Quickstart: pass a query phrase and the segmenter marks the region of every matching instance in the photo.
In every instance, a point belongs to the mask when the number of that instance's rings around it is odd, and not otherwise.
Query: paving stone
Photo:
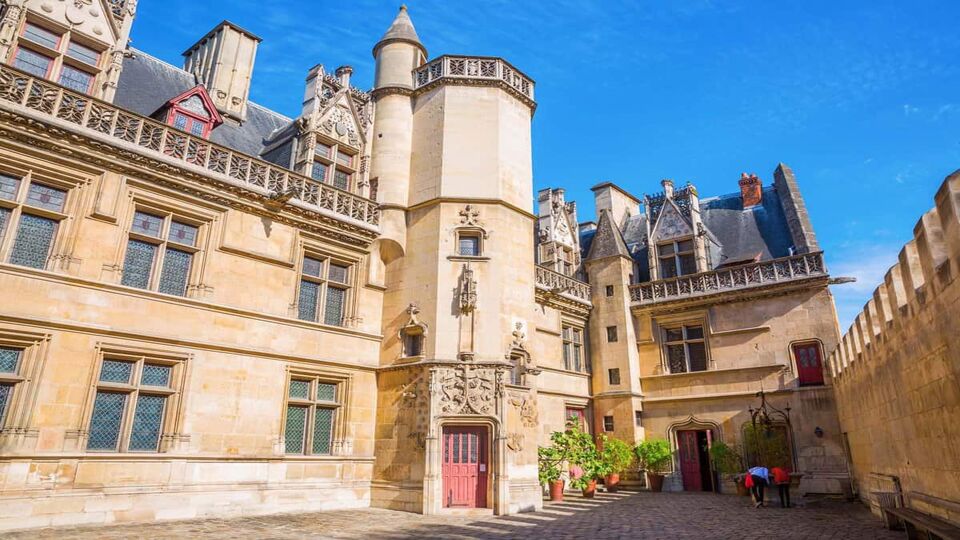
[[[779,538],[802,539],[899,539],[902,533],[888,531],[862,504],[826,501],[789,509],[774,507],[754,509],[748,498],[704,493],[624,493],[599,495],[592,501],[570,492],[563,503],[547,503],[543,512],[505,516],[428,516],[373,508],[369,509],[218,519],[203,519],[129,525],[40,529],[6,534],[3,538],[36,540],[53,539],[100,539],[107,540],[131,538],[171,539],[264,539],[287,540],[309,538],[354,539],[522,539],[547,538],[552,540],[583,539],[591,540],[664,538],[677,539],[760,539]]]

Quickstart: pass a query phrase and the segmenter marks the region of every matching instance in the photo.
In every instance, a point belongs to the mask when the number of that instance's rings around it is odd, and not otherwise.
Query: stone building
[[[786,431],[807,492],[841,492],[845,474],[828,375],[820,369],[822,351],[834,348],[838,335],[826,270],[792,173],[781,165],[770,188],[747,176],[737,194],[701,200],[692,185],[640,200],[610,183],[595,187],[598,224],[578,225],[576,205],[558,188],[533,193],[530,125],[536,106],[533,81],[503,58],[443,55],[430,59],[404,7],[372,50],[377,65],[372,92],[353,87],[350,67],[309,69],[300,116],[289,118],[249,101],[259,37],[225,20],[185,50],[182,68],[125,45],[137,4],[132,0],[77,2],[7,0],[0,25],[0,290],[8,300],[0,310],[0,529],[375,506],[429,513],[477,507],[501,514],[539,509],[536,448],[569,421],[631,441],[664,436],[681,448],[672,488],[715,489],[700,448],[716,440],[736,441],[761,388],[772,405],[792,408]]]
[[[956,422],[960,411],[960,348],[955,337],[960,335],[960,322],[957,318],[960,293],[960,170],[947,177],[935,195],[935,207],[923,214],[914,227],[914,238],[899,252],[899,260],[888,272],[829,358],[829,370],[834,374],[839,418],[858,496],[876,511],[886,506],[903,506],[956,523],[960,522],[960,464],[960,428]]]

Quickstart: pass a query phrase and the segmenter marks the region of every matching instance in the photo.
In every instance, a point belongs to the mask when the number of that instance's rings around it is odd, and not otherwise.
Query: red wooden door
[[[443,429],[443,452],[442,475],[444,506],[451,507],[486,508],[487,476],[487,442],[486,429],[482,427],[450,426]]]
[[[815,343],[794,344],[793,346],[797,367],[799,383],[801,386],[816,385],[824,385],[823,368],[819,344]]]
[[[677,431],[680,464],[684,489],[686,491],[702,491],[701,473],[698,444],[698,432],[693,430]]]

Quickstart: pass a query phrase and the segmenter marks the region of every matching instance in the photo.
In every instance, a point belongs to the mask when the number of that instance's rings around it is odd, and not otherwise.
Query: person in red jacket
[[[771,469],[774,483],[777,485],[779,494],[780,503],[782,508],[790,508],[790,475],[788,471],[781,467],[778,466]]]

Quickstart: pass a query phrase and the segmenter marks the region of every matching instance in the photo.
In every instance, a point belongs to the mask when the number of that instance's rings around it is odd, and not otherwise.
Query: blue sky
[[[581,219],[593,218],[591,185],[610,180],[637,194],[656,192],[661,178],[695,182],[702,196],[735,192],[741,171],[756,172],[767,185],[778,162],[788,163],[795,171],[832,274],[858,277],[857,284],[834,287],[842,330],[847,328],[895,258],[920,215],[933,205],[932,196],[943,178],[960,166],[960,40],[955,39],[960,3],[947,1],[761,2],[690,0],[678,2],[410,0],[410,15],[432,57],[445,53],[502,56],[536,80],[538,107],[533,123],[535,188],[562,186],[579,204]],[[262,36],[251,94],[252,100],[289,115],[298,114],[306,71],[314,64],[354,66],[354,83],[368,89],[372,80],[371,48],[393,19],[399,2],[368,0],[221,1],[153,0],[139,2],[132,45],[177,65],[182,51],[224,17]]]

